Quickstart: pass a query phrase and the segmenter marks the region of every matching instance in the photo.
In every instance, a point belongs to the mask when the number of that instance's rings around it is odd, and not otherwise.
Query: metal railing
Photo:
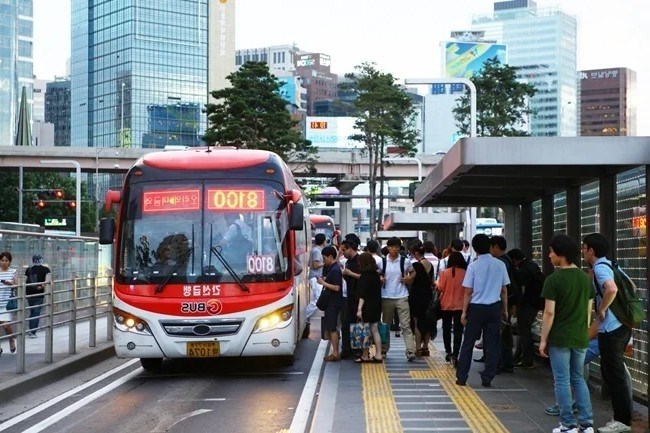
[[[29,324],[30,320],[38,320],[38,325],[33,331],[44,332],[45,340],[43,351],[45,363],[52,363],[54,359],[54,342],[55,330],[67,328],[68,349],[67,353],[71,355],[77,353],[77,325],[88,321],[88,347],[97,347],[97,320],[102,317],[106,317],[106,341],[112,341],[112,314],[111,277],[102,277],[79,277],[55,280],[50,284],[46,284],[45,292],[41,294],[27,295],[27,287],[31,285],[25,283],[13,287],[18,291],[12,299],[17,299],[17,308],[13,313],[13,320],[2,325],[12,327],[12,332],[0,337],[0,341],[14,339],[16,343],[16,373],[24,373],[26,369],[26,339],[30,331]],[[30,317],[35,310],[38,314]],[[42,304],[37,303],[42,296]],[[40,308],[40,313],[36,310]]]

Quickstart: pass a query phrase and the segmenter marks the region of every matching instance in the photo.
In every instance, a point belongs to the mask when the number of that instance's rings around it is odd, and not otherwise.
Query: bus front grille
[[[244,320],[242,319],[181,319],[179,320],[161,320],[160,324],[167,335],[179,337],[213,337],[237,334]]]

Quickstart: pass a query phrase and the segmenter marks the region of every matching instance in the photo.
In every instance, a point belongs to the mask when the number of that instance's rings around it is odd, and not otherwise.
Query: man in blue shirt
[[[596,319],[592,324],[589,334],[591,338],[595,337],[597,332],[599,348],[601,356],[601,375],[612,396],[612,404],[615,418],[604,426],[598,429],[599,433],[609,433],[630,432],[632,420],[632,402],[630,385],[628,381],[624,360],[624,349],[630,339],[632,330],[618,320],[609,307],[615,299],[618,289],[615,283],[613,271],[606,263],[611,265],[611,261],[606,258],[609,248],[609,243],[605,237],[597,232],[586,236],[583,240],[582,251],[584,259],[593,270],[596,293]]]
[[[465,292],[461,322],[465,327],[456,376],[456,385],[465,386],[471,365],[474,344],[482,332],[486,358],[485,370],[481,374],[483,387],[491,387],[491,382],[497,371],[500,353],[499,334],[501,318],[507,319],[508,315],[507,294],[507,286],[510,282],[504,262],[490,255],[490,240],[488,236],[483,234],[477,234],[472,240],[472,246],[478,257],[469,265],[462,285]]]

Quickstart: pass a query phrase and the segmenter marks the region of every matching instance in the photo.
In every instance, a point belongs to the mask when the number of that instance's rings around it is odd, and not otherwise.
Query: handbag
[[[378,326],[378,330],[381,338],[381,342],[383,345],[388,344],[389,340],[389,328],[388,324],[379,321]]]
[[[427,320],[435,322],[440,318],[441,307],[440,306],[440,291],[434,288],[432,299],[425,313],[425,316]]]
[[[17,296],[14,290],[12,290],[11,295],[12,299],[7,300],[6,309],[8,311],[12,311],[17,310],[17,301],[16,296]]]
[[[372,342],[371,337],[369,323],[358,322],[356,323],[350,324],[350,340],[352,349],[366,349],[370,347]]]
[[[316,306],[319,310],[324,311],[327,309],[330,299],[331,295],[330,291],[324,288],[323,288],[316,303]]]

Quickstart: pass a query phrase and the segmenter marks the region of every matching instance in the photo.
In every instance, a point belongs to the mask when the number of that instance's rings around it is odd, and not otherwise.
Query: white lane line
[[[23,431],[23,433],[37,433],[42,431],[91,402],[127,382],[144,371],[143,367],[140,367],[128,374],[119,378],[113,382],[78,401],[64,408],[60,411],[28,429]]]
[[[237,376],[249,376],[270,375],[302,375],[305,373],[301,371],[281,372],[277,371],[279,372],[251,372],[233,373],[228,375]]]
[[[296,408],[295,414],[289,429],[290,433],[303,433],[306,431],[313,400],[318,387],[318,379],[319,379],[324,357],[330,340],[321,340],[319,345],[302,393],[298,404]]]
[[[0,431],[3,431],[31,417],[36,414],[41,412],[67,398],[78,393],[83,390],[132,365],[140,361],[137,359],[133,359],[120,366],[113,369],[71,390],[52,399],[47,402],[33,408],[1,424],[0,425]]]
[[[187,419],[205,413],[210,412],[213,410],[205,409],[199,409],[184,415],[174,423],[166,427],[159,429],[152,430],[152,432],[166,432],[179,423]]]

